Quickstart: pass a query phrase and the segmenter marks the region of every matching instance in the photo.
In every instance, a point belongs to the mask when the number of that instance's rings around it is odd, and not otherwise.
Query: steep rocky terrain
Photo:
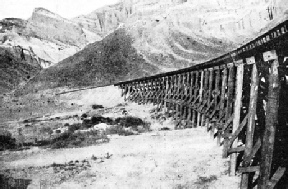
[[[85,28],[98,33],[102,36],[115,30],[119,25],[124,26],[126,30],[133,38],[133,45],[149,64],[153,64],[158,67],[163,71],[185,67],[211,59],[229,51],[259,35],[265,30],[271,28],[271,23],[278,23],[283,16],[288,7],[284,0],[253,0],[245,1],[233,0],[229,1],[225,0],[212,0],[208,2],[190,0],[122,0],[117,4],[99,9],[87,15],[81,15],[73,20],[81,25]]]
[[[29,80],[35,76],[41,69],[45,69],[74,54],[83,48],[89,43],[97,41],[101,39],[98,35],[85,29],[80,27],[78,24],[63,18],[43,8],[36,8],[31,16],[28,20],[24,20],[17,18],[7,18],[0,21],[0,46],[1,52],[0,71],[1,75],[0,94],[6,93],[16,88],[20,84],[24,85]],[[35,65],[38,69],[34,69]]]
[[[6,48],[0,47],[0,94],[4,93],[9,92],[14,89],[18,86],[23,85],[41,70],[41,62],[43,65],[43,60],[39,59],[31,54],[28,54],[30,55],[24,53],[25,49],[20,48],[22,47]]]
[[[74,54],[83,48],[89,43],[101,40],[102,38],[96,34],[83,28],[76,23],[62,17],[43,8],[36,8],[28,20],[24,20],[16,18],[10,18],[4,19],[0,21],[0,46],[11,47],[16,46],[20,46],[27,49],[31,49],[37,56],[45,60],[51,64],[44,66],[44,68],[48,67]]]
[[[26,85],[24,90],[33,91],[33,89],[39,90],[43,89],[67,86],[71,88],[75,88],[87,86],[108,85],[118,81],[127,80],[131,78],[136,78],[158,73],[160,71],[157,66],[152,65],[146,62],[141,55],[137,53],[136,49],[132,45],[132,39],[123,28],[120,28],[106,37],[101,41],[90,44],[82,50],[74,55],[60,62],[56,65],[50,67],[42,71],[38,76],[34,78]]]
[[[70,20],[65,19],[60,16],[42,8],[37,8],[28,21],[18,20],[9,20],[5,30],[6,37],[2,37],[5,45],[18,44],[33,52],[41,58],[51,62],[46,68],[65,58],[76,53],[75,55],[44,71],[34,80],[41,89],[51,87],[67,85],[77,87],[92,85],[102,85],[122,80],[132,79],[140,76],[178,69],[186,67],[203,62],[221,55],[254,38],[286,18],[286,11],[288,7],[284,0],[252,0],[248,1],[230,0],[212,0],[208,3],[194,0],[121,0],[116,4],[98,9],[87,15],[82,15]],[[129,47],[127,52],[133,49],[132,56],[139,58],[140,62],[134,61],[123,57],[123,48],[113,47],[114,41],[120,39],[119,46]],[[140,69],[123,71],[122,67],[133,67],[137,68],[145,65],[150,69],[138,70]],[[94,41],[98,41],[103,38],[104,40],[82,48],[87,44]],[[122,36],[129,36],[129,40],[116,33],[120,28]],[[112,57],[110,53],[112,48],[114,52]],[[90,64],[91,61],[97,62],[97,64]],[[100,53],[94,49],[102,49]],[[36,84],[32,82],[28,88]],[[117,60],[121,61],[111,61],[110,59]]]

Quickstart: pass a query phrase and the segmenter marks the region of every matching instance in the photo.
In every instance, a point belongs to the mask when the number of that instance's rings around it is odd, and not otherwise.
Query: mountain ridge
[[[49,48],[58,48],[57,53],[68,51],[63,55],[71,53],[75,55],[63,57],[58,65],[53,63],[51,68],[43,71],[35,80],[44,82],[34,86],[42,87],[50,81],[41,79],[41,75],[45,73],[42,77],[54,79],[48,73],[56,77],[56,73],[66,73],[65,69],[78,73],[92,57],[98,57],[102,62],[97,61],[97,66],[105,65],[109,54],[112,48],[111,43],[118,39],[116,33],[121,30],[120,35],[133,54],[141,60],[139,66],[144,66],[152,74],[175,70],[187,67],[210,60],[230,51],[247,42],[273,26],[285,17],[285,12],[288,8],[284,0],[264,0],[242,1],[211,0],[209,4],[193,0],[122,0],[118,3],[98,9],[86,15],[81,15],[70,20],[54,15],[48,10],[36,9],[27,23],[29,38],[35,32],[41,40],[46,40],[50,43]],[[107,71],[103,70],[96,71],[85,68],[87,72],[77,77],[85,82],[81,84],[74,79],[75,75],[71,74],[66,75],[66,81],[60,81],[59,86],[66,84],[79,87],[84,86],[88,83],[92,85],[98,85],[110,83],[125,79],[133,79],[147,73],[145,71],[133,73],[127,72],[127,77],[115,74],[113,69]],[[123,53],[122,48],[116,48],[113,59],[122,59]],[[110,82],[104,80],[92,82],[87,81],[89,75],[92,81],[96,73]],[[99,56],[96,52],[91,51],[96,48],[102,48],[104,55]],[[125,59],[124,63],[131,66],[131,62],[138,64],[137,62]],[[83,65],[76,61],[80,58]],[[40,32],[45,29],[49,32]],[[36,39],[32,37],[34,44]],[[111,48],[103,48],[107,45]],[[70,68],[74,64],[74,70]],[[41,24],[44,19],[45,25]],[[26,30],[20,32],[25,34]],[[49,17],[56,17],[56,20]],[[152,66],[155,71],[151,71]],[[55,47],[54,42],[58,43]]]

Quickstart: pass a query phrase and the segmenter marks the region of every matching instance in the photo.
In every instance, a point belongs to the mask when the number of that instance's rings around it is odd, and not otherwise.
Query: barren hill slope
[[[159,72],[158,68],[150,64],[146,63],[142,56],[138,54],[136,50],[132,45],[132,40],[130,36],[126,34],[125,30],[120,28],[113,33],[104,38],[102,41],[93,43],[89,45],[81,51],[55,65],[44,70],[36,77],[32,79],[24,89],[29,91],[35,89],[46,89],[58,87],[63,87],[67,86],[72,88],[79,87],[111,84],[115,82],[132,78],[147,76]]]

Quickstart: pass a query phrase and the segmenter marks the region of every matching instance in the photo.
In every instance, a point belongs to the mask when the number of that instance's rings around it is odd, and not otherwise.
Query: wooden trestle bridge
[[[178,121],[178,125],[185,128],[204,127],[216,138],[219,145],[223,145],[223,158],[230,157],[230,175],[241,173],[241,188],[252,188],[257,186],[258,189],[279,188],[288,188],[288,174],[286,170],[288,163],[288,94],[287,70],[288,56],[288,20],[261,36],[237,49],[213,60],[184,69],[114,84],[121,88],[126,100],[141,104],[152,103],[159,106],[159,111],[168,112]]]

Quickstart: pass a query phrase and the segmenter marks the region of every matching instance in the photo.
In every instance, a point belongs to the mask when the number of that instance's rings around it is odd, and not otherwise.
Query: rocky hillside
[[[9,92],[14,89],[20,85],[23,85],[28,81],[41,70],[41,65],[43,61],[37,57],[33,56],[33,54],[28,55],[26,50],[21,48],[22,47],[6,48],[0,47],[0,94],[4,93]]]
[[[0,65],[1,80],[0,83],[0,94],[6,93],[18,87],[19,84],[23,85],[36,75],[41,69],[45,69],[74,54],[85,47],[89,43],[97,41],[101,39],[98,35],[79,26],[78,24],[66,19],[43,8],[36,8],[31,16],[28,20],[24,20],[16,18],[7,18],[0,21],[0,48],[1,52],[0,57],[1,58]]]
[[[285,19],[288,6],[285,0],[212,0],[208,3],[194,0],[121,0],[116,4],[98,9],[87,15],[82,15],[70,20],[64,18],[47,10],[41,8],[35,9],[31,18],[26,21],[16,20],[4,31],[10,35],[2,40],[7,45],[14,43],[29,44],[27,49],[30,49],[41,57],[46,60],[50,58],[52,64],[62,59],[67,58],[58,64],[42,72],[29,86],[41,89],[58,86],[67,86],[78,87],[92,85],[101,85],[123,80],[131,79],[145,75],[168,71],[186,67],[203,62],[221,55],[254,38]],[[82,51],[77,52],[91,41],[102,40],[85,47]],[[137,62],[130,58],[136,57]],[[75,53],[73,57],[66,58]],[[118,45],[114,47],[116,40]],[[126,71],[130,67],[134,69]]]
[[[29,82],[22,91],[18,92],[32,91],[60,87],[78,88],[88,86],[98,86],[112,84],[118,81],[127,80],[133,78],[142,77],[157,73],[160,71],[157,67],[145,62],[142,56],[138,54],[136,50],[132,45],[132,38],[126,33],[125,29],[121,28],[106,37],[101,41],[90,44],[82,50],[74,55],[43,71]]]
[[[27,49],[31,49],[37,56],[51,63],[48,65],[42,67],[45,68],[50,66],[74,54],[85,47],[89,43],[101,40],[102,39],[98,34],[94,33],[83,28],[76,23],[60,16],[45,9],[41,8],[36,8],[29,19],[25,20],[13,18],[4,19],[0,21],[0,46],[7,47],[20,46]]]
[[[172,70],[185,67],[211,59],[229,51],[259,35],[267,29],[271,28],[271,23],[278,23],[280,18],[282,18],[288,6],[285,0],[251,0],[247,1],[239,0],[212,0],[208,2],[189,0],[120,0],[118,4],[101,8],[87,15],[81,15],[73,20],[85,28],[95,32],[102,36],[114,31],[119,25],[124,26],[126,30],[133,38],[133,45],[149,64],[153,64],[158,67],[163,71]]]

